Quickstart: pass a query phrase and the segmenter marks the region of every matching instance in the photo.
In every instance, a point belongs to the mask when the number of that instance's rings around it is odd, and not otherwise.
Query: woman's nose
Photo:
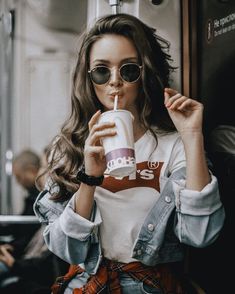
[[[110,81],[109,79],[109,84],[113,86],[116,86],[122,83],[122,81],[119,71],[119,69],[113,69],[111,72]]]

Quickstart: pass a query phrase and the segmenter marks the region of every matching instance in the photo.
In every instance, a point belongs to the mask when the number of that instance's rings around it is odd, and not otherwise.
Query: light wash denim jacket
[[[164,178],[166,182],[159,198],[146,217],[133,248],[132,257],[147,265],[153,266],[159,263],[165,263],[179,261],[183,260],[184,252],[184,247],[181,243],[187,244],[196,247],[203,247],[212,243],[217,237],[223,225],[225,216],[223,207],[219,195],[217,179],[211,174],[212,181],[200,192],[185,189],[184,185],[185,173],[185,168],[182,168],[168,178]],[[62,203],[55,202],[49,199],[50,195],[48,191],[43,191],[39,195],[34,205],[35,212],[41,222],[48,223],[44,233],[45,242],[50,250],[59,257],[71,264],[84,264],[86,270],[88,274],[94,274],[99,266],[102,256],[99,240],[99,226],[102,221],[99,209],[94,203],[93,213],[90,221],[86,219],[74,212],[74,195],[69,201]]]

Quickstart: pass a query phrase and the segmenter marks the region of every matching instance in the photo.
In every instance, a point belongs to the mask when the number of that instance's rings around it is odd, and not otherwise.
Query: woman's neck
[[[135,142],[140,138],[141,138],[146,131],[146,127],[145,129],[142,124],[140,122],[139,115],[137,111],[137,109],[132,109],[131,112],[134,117],[133,125],[133,129],[134,141]]]
[[[141,138],[146,131],[146,129],[140,124],[139,119],[135,117],[133,126],[134,142],[135,142],[140,138]]]
[[[134,128],[134,142],[135,142],[140,138],[143,136],[146,131],[146,130],[142,128],[142,129],[135,130]]]

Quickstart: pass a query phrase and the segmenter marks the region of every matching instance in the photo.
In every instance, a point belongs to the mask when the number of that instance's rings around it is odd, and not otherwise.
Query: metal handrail
[[[26,216],[18,215],[0,215],[0,224],[34,224],[39,223],[39,221],[37,217],[33,215]]]

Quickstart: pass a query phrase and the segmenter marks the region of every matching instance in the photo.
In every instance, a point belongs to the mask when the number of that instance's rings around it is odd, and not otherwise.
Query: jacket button
[[[172,202],[171,201],[171,197],[167,196],[165,196],[165,201],[168,203]]]
[[[154,225],[152,224],[148,224],[148,227],[147,225],[148,230],[152,232],[154,229]]]
[[[142,250],[140,249],[138,250],[137,251],[137,255],[141,255],[142,254]]]

